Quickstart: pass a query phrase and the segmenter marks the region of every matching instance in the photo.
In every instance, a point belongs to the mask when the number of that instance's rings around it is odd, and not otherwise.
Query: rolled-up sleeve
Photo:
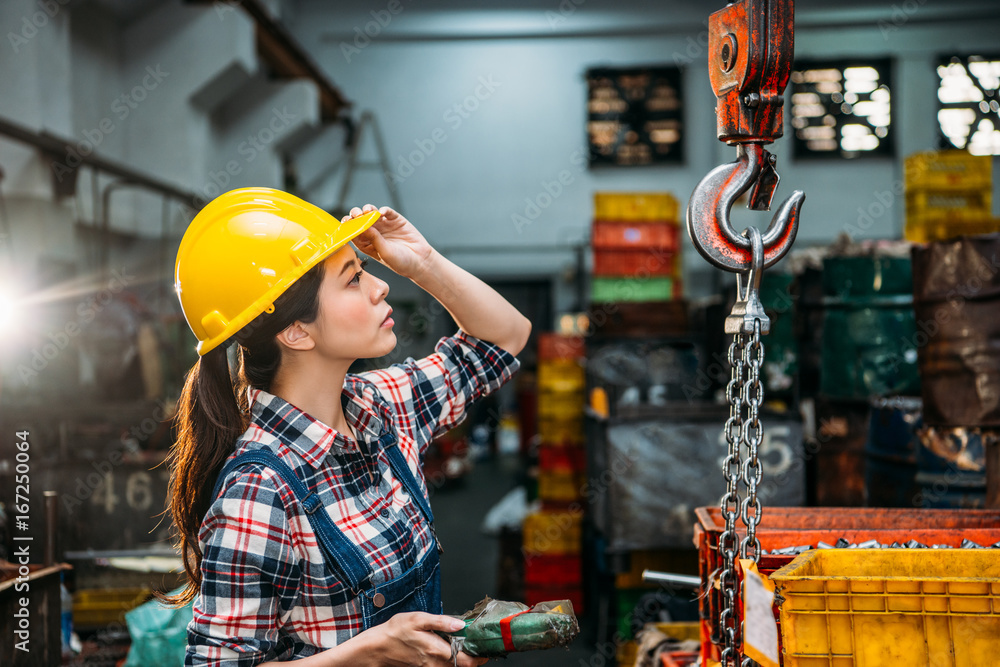
[[[280,616],[289,609],[296,596],[300,574],[289,535],[289,522],[282,499],[276,491],[270,472],[256,466],[248,466],[228,485],[220,498],[213,503],[202,525],[200,538],[203,551],[201,588],[193,609],[193,618],[188,627],[188,646],[185,664],[233,667],[252,667],[266,661],[290,658],[293,647],[288,638],[279,638]]]
[[[452,428],[463,420],[471,403],[497,390],[513,377],[521,364],[507,350],[459,331],[455,336],[440,339],[434,353],[420,360],[410,359],[382,370],[365,373],[364,377],[373,383],[394,408],[398,427],[415,442],[421,456],[434,438]]]

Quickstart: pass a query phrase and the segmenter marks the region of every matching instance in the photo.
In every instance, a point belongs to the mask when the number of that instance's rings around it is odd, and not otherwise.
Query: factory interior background
[[[680,665],[719,660],[718,600],[699,593],[719,563],[705,551],[719,539],[729,371],[724,323],[736,296],[736,276],[703,260],[684,227],[689,198],[703,177],[738,154],[716,137],[716,98],[709,78],[708,17],[725,3],[592,0],[461,2],[454,0],[6,0],[0,4],[0,523],[0,626],[15,629],[17,550],[31,544],[33,663],[17,653],[13,631],[0,638],[0,664],[179,664],[142,656],[143,644],[183,642],[183,617],[156,631],[127,613],[182,582],[164,506],[177,397],[197,354],[174,288],[174,264],[181,236],[200,207],[228,189],[256,185],[288,190],[339,217],[366,203],[399,209],[442,254],[492,285],[532,321],[533,332],[517,376],[429,449],[424,470],[441,537],[444,611],[460,615],[486,596],[529,603],[569,598],[581,625],[569,647],[510,656],[509,665],[639,665],[641,631],[655,625]],[[1000,7],[992,0],[795,2],[794,62],[784,98],[784,134],[766,147],[777,157],[776,205],[797,189],[806,193],[793,249],[762,275],[761,300],[771,320],[763,367],[762,514],[798,522],[802,542],[762,543],[766,553],[819,543],[993,544],[999,542],[1000,296],[996,156],[1000,154]],[[456,326],[445,311],[415,285],[376,265],[370,270],[389,283],[399,345],[388,357],[358,363],[358,371],[424,356]],[[732,209],[733,227],[767,227],[773,213],[747,210],[744,197]],[[959,326],[933,309],[957,296],[971,314]],[[21,442],[30,444],[30,493],[16,489]],[[679,575],[668,583],[643,580],[644,569]],[[996,582],[990,624],[998,630]]]

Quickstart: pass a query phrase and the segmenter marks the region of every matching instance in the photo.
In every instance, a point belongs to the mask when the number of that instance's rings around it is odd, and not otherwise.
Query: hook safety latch
[[[754,227],[748,227],[742,234],[750,240],[752,255],[751,268],[747,274],[737,273],[737,300],[729,316],[725,319],[724,328],[726,334],[754,334],[755,322],[759,322],[759,330],[762,335],[770,332],[770,321],[764,310],[759,294],[760,285],[763,268],[763,245],[760,231]]]

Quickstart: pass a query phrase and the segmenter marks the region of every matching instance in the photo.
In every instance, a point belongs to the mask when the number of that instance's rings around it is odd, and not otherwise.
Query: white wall
[[[696,26],[680,32],[664,27],[662,35],[567,37],[542,29],[522,39],[458,39],[451,33],[439,39],[397,36],[418,32],[415,5],[407,5],[388,27],[358,53],[342,47],[354,30],[372,18],[363,11],[341,19],[331,6],[307,2],[297,9],[293,30],[360,109],[374,109],[382,122],[394,169],[423,146],[438,127],[444,140],[398,188],[407,212],[440,247],[568,244],[587,239],[594,190],[670,190],[684,203],[702,176],[717,163],[735,159],[735,150],[715,140],[714,96],[708,78],[703,34]],[[997,52],[1000,13],[991,21],[890,22],[880,27],[876,19],[851,27],[824,28],[814,15],[796,34],[797,57],[894,56],[893,118],[898,158],[793,162],[789,136],[775,143],[781,180],[776,202],[797,188],[806,191],[798,246],[828,242],[847,226],[857,227],[859,213],[902,177],[902,156],[936,147],[936,76],[933,63],[938,53]],[[691,60],[685,72],[686,162],[678,167],[586,169],[572,159],[585,150],[586,69],[603,65],[671,64]],[[556,273],[572,261],[571,253],[453,252],[455,259],[485,274]],[[532,224],[518,230],[511,216],[525,215],[528,199],[536,199],[565,170],[574,180]],[[900,238],[904,209],[901,199],[855,237]],[[688,294],[703,293],[707,266],[688,243],[685,254]],[[370,181],[357,200],[385,201],[384,188]],[[735,221],[766,226],[770,213],[734,213]],[[465,100],[477,108],[462,119],[449,110]],[[587,25],[589,6],[583,3],[569,19]],[[558,4],[544,3],[533,15],[540,20]],[[487,96],[482,80],[498,84]],[[473,100],[478,88],[485,100]]]
[[[47,132],[70,142],[80,154],[96,154],[208,200],[221,192],[248,184],[281,185],[283,156],[321,131],[317,85],[309,80],[275,81],[267,79],[257,58],[254,21],[236,4],[198,4],[175,0],[116,1],[9,0],[0,4],[0,117],[35,132]],[[76,308],[107,287],[109,277],[98,272],[100,237],[92,231],[102,220],[101,191],[116,179],[79,165],[74,154],[55,156],[56,168],[35,149],[0,136],[0,164],[9,235],[0,246],[0,289],[27,300],[15,331],[4,332],[0,360],[5,395],[77,390],[73,380],[86,384],[73,347],[97,331],[93,318],[81,323]],[[128,276],[122,297],[136,313],[155,314],[161,323],[180,313],[170,288],[177,243],[193,211],[147,190],[129,187],[114,190],[108,209],[112,238],[108,268]],[[41,382],[24,383],[18,370],[62,336],[69,324],[74,332],[69,347],[42,363]],[[53,189],[53,174],[76,179],[76,194],[58,200]],[[316,169],[336,161],[340,144],[332,143],[324,157],[314,158]],[[169,235],[165,246],[158,242],[165,227]]]

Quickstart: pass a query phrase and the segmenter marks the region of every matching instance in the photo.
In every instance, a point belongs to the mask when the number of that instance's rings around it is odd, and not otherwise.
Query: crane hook
[[[735,231],[730,223],[730,213],[733,203],[752,186],[757,185],[765,193],[755,192],[755,198],[763,198],[762,208],[766,210],[770,202],[770,195],[777,183],[777,174],[772,172],[773,181],[767,184],[757,183],[770,156],[760,143],[740,143],[737,161],[718,166],[707,174],[694,189],[687,210],[687,231],[694,245],[706,260],[717,267],[728,271],[741,273],[749,271],[753,262],[751,243],[749,238]],[[797,190],[779,206],[761,240],[764,249],[763,268],[770,267],[784,256],[791,247],[797,233],[800,209],[805,198],[804,192]]]

